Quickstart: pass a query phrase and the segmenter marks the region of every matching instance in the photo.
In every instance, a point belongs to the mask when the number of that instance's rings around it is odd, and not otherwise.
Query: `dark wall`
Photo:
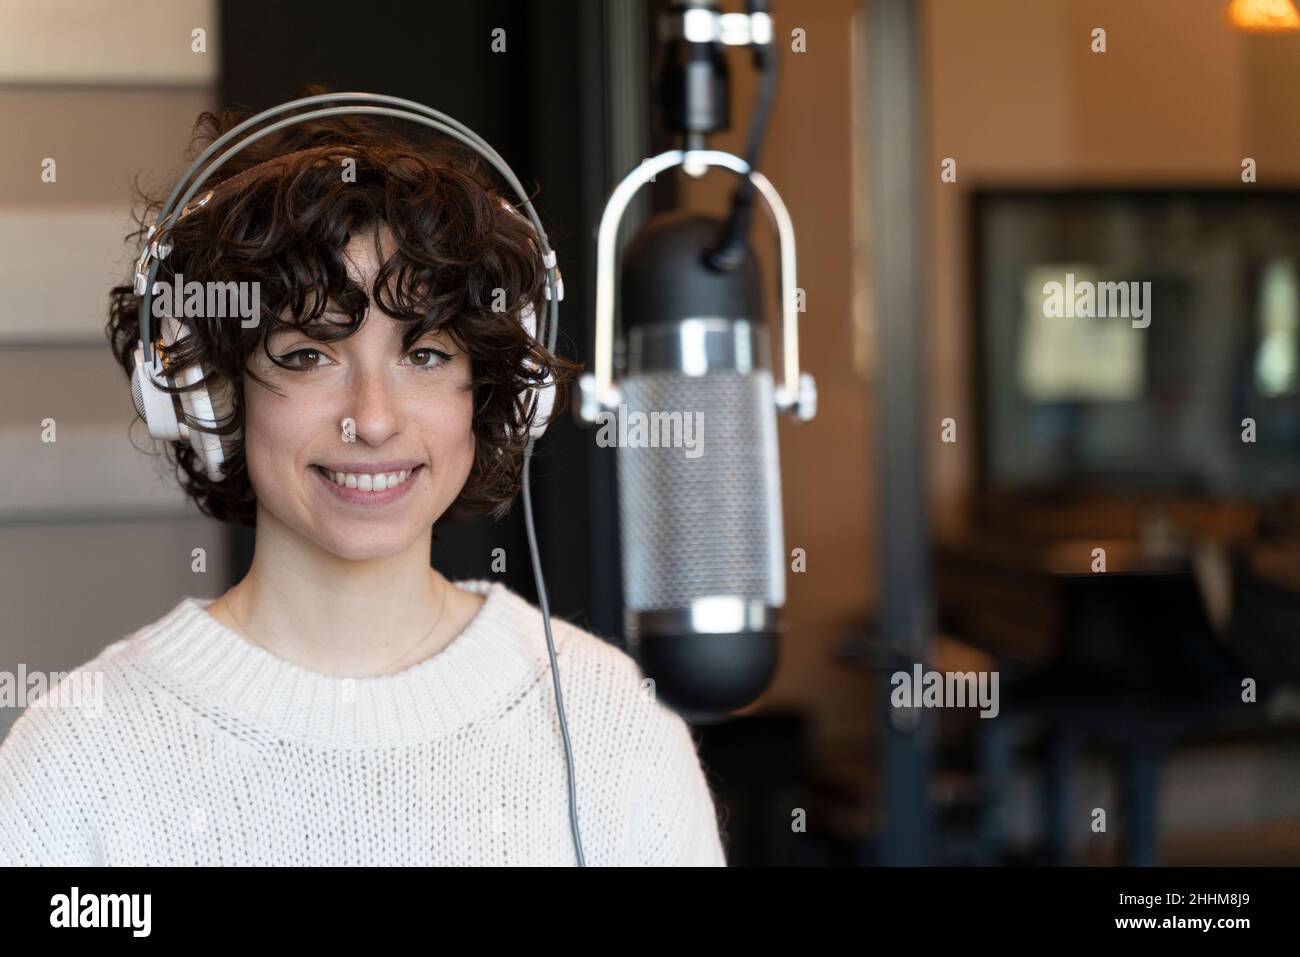
[[[587,363],[593,337],[595,232],[604,201],[613,185],[604,93],[611,73],[621,68],[604,46],[607,10],[599,0],[469,0],[421,4],[376,0],[361,4],[332,0],[269,4],[262,0],[224,0],[222,7],[222,95],[225,103],[261,109],[290,98],[305,83],[318,82],[333,90],[378,92],[410,98],[445,112],[478,131],[509,163],[533,197],[557,254],[564,282],[559,352]],[[600,449],[567,411],[537,444],[532,462],[533,502],[551,611],[610,638],[621,634],[621,604],[614,496],[613,450]],[[501,523],[483,519],[439,529],[433,549],[433,563],[449,577],[502,577],[513,591],[537,601],[520,500]],[[235,575],[242,577],[251,558],[252,535],[237,531]],[[491,553],[497,546],[506,548],[507,572],[502,576],[491,573]],[[506,30],[506,52],[492,52],[492,30]]]

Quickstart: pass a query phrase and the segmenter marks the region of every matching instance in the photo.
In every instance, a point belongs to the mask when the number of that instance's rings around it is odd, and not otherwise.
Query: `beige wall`
[[[928,259],[931,422],[936,423],[929,451],[935,526],[943,531],[960,524],[963,501],[972,479],[974,444],[960,441],[962,420],[969,421],[970,310],[964,283],[967,256],[965,206],[970,191],[981,184],[1239,184],[1242,159],[1255,158],[1261,187],[1300,182],[1300,128],[1279,118],[1295,116],[1294,93],[1300,86],[1300,34],[1255,37],[1234,31],[1225,21],[1226,0],[980,0],[925,0],[922,6],[927,117]],[[937,422],[949,415],[959,421],[958,443],[939,443]],[[958,182],[941,184],[938,171],[945,156],[957,159]],[[1106,53],[1091,52],[1091,30],[1106,29]]]
[[[201,516],[145,450],[154,447],[133,411],[127,379],[111,356],[104,331],[110,286],[127,280],[133,251],[126,246],[134,180],[153,190],[178,173],[196,114],[212,106],[219,43],[215,0],[119,0],[90,4],[62,0],[8,0],[0,6],[0,244],[0,535],[0,671],[60,671],[82,664],[105,646],[161,616],[183,594],[217,594],[227,586],[225,529]],[[192,51],[191,30],[206,28],[207,53]],[[0,708],[0,739],[17,716],[17,708]],[[205,549],[206,571],[192,570],[194,548]],[[45,158],[55,159],[56,180],[41,180]],[[44,420],[55,423],[55,442],[42,441]]]

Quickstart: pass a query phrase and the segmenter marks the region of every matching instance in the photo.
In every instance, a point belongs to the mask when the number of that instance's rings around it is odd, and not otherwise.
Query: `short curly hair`
[[[224,396],[232,414],[215,429],[226,449],[225,476],[214,482],[188,442],[165,443],[184,492],[210,517],[252,527],[256,522],[256,504],[241,440],[244,419],[243,372],[266,384],[246,363],[259,346],[272,362],[285,365],[265,348],[271,331],[293,325],[320,342],[354,335],[372,299],[383,312],[410,325],[403,338],[406,349],[431,331],[443,329],[470,358],[476,456],[462,492],[437,523],[484,514],[504,518],[522,487],[523,456],[533,413],[523,403],[523,390],[554,376],[556,416],[565,405],[566,386],[583,367],[550,352],[521,326],[520,313],[529,302],[542,315],[546,277],[531,223],[503,202],[476,152],[451,139],[395,132],[391,124],[357,116],[339,116],[297,124],[250,144],[208,179],[215,199],[175,224],[170,233],[171,254],[161,263],[156,281],[257,282],[262,316],[251,328],[212,316],[186,319],[193,333],[166,354],[173,373],[198,362],[209,390]],[[139,335],[139,297],[130,283],[112,288],[106,332],[118,363],[130,377]],[[394,242],[369,291],[349,279],[344,252],[354,234],[375,232],[385,225]],[[199,114],[189,155],[193,156],[250,114],[230,109]],[[126,238],[138,247],[163,203],[137,189],[141,203],[135,232]],[[352,176],[341,174],[350,158]]]

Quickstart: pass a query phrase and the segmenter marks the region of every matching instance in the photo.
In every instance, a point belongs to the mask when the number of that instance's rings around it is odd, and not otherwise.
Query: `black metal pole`
[[[927,663],[932,626],[931,598],[928,572],[922,436],[929,433],[924,418],[922,226],[925,217],[920,188],[923,156],[919,127],[921,104],[917,7],[910,0],[873,0],[867,23],[872,116],[871,183],[875,304],[879,321],[877,409],[882,636],[892,661]],[[890,702],[890,670],[885,669],[878,689],[883,738],[884,822],[878,861],[889,866],[930,863],[930,813],[927,792],[933,723],[924,709],[894,709]]]

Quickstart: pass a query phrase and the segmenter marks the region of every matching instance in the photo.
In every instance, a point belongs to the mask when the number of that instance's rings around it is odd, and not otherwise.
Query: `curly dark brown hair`
[[[170,229],[171,253],[161,264],[156,281],[258,282],[262,316],[253,327],[211,316],[185,319],[193,332],[165,355],[173,373],[198,363],[210,392],[225,396],[231,413],[215,430],[226,449],[225,476],[217,482],[207,476],[197,453],[184,441],[165,443],[183,489],[207,516],[255,526],[256,504],[240,439],[244,422],[243,373],[271,387],[246,364],[257,347],[276,365],[286,366],[265,347],[273,330],[293,325],[320,342],[354,335],[371,301],[388,316],[410,324],[403,337],[406,349],[434,329],[445,331],[470,358],[474,405],[475,461],[460,495],[438,522],[483,514],[504,517],[521,489],[523,458],[532,416],[522,399],[523,391],[551,374],[555,379],[555,417],[565,405],[566,386],[583,367],[551,353],[522,327],[519,314],[528,302],[542,315],[546,277],[531,223],[507,206],[487,175],[487,165],[474,151],[451,139],[395,131],[391,124],[354,115],[301,123],[250,144],[207,180],[215,198]],[[130,377],[139,335],[139,298],[129,283],[111,289],[107,334],[118,362]],[[344,252],[352,236],[386,227],[394,246],[369,291],[349,279]],[[198,116],[190,158],[250,114],[229,110]],[[137,250],[163,202],[139,190],[138,230],[127,237]],[[344,159],[355,160],[354,176],[341,175]]]

